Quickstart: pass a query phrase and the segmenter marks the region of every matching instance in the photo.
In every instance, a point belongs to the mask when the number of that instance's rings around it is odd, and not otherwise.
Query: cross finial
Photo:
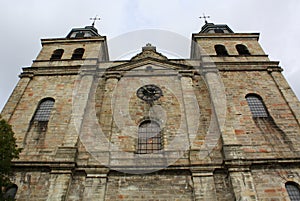
[[[205,16],[204,12],[203,14],[204,15],[198,18],[203,19],[204,19],[206,24],[208,23],[207,20],[207,19],[211,17],[209,16]]]
[[[95,23],[96,20],[100,20],[100,19],[97,14],[96,17],[92,18],[89,19],[92,20],[93,20],[92,26],[94,27]]]

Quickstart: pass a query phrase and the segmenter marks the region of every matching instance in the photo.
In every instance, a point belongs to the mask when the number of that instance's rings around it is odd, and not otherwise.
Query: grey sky
[[[4,105],[16,84],[22,67],[29,67],[41,49],[40,38],[47,38],[64,37],[73,27],[82,27],[91,24],[89,18],[98,15],[103,19],[95,24],[101,35],[107,36],[108,40],[112,40],[118,36],[128,32],[146,29],[158,29],[167,30],[182,35],[190,40],[191,34],[199,32],[203,23],[198,17],[205,13],[212,17],[208,21],[218,24],[226,24],[236,32],[261,32],[260,42],[265,51],[269,55],[271,60],[279,61],[284,70],[284,75],[299,98],[300,96],[300,62],[298,58],[300,51],[299,23],[300,15],[300,0],[294,0],[281,1],[277,0],[253,0],[249,1],[233,0],[148,0],[113,0],[109,1],[97,0],[78,1],[74,0],[18,0],[14,1],[1,1],[0,13],[1,34],[0,41],[1,68],[0,81],[0,111]],[[108,44],[111,52],[113,48]]]

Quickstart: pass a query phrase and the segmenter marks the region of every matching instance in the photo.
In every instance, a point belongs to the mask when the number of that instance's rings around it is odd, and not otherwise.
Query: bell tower
[[[33,61],[32,67],[70,66],[77,66],[83,64],[83,61],[87,65],[96,65],[100,61],[109,61],[108,47],[107,49],[106,37],[99,34],[97,29],[93,26],[87,26],[83,28],[76,28],[72,29],[68,35],[64,38],[44,39],[41,40],[42,44],[42,48],[39,54],[34,62]]]

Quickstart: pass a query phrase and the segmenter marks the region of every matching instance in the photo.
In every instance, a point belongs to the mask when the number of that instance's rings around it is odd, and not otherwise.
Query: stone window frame
[[[75,49],[72,55],[71,59],[75,60],[79,60],[82,59],[84,54],[85,50],[84,48],[79,48]]]
[[[221,44],[217,44],[213,47],[215,48],[215,53],[216,51],[217,56],[228,56],[229,55],[227,50],[225,46]]]
[[[38,133],[42,133],[47,131],[48,123],[55,103],[55,99],[48,97],[49,98],[45,98],[40,101],[37,107],[30,123],[30,128],[34,127],[35,129]]]
[[[285,187],[291,201],[296,201],[300,200],[300,191],[299,184],[296,183],[291,181],[289,181],[285,183]]]
[[[163,145],[162,132],[160,125],[157,121],[147,119],[147,120],[142,121],[139,125],[138,130],[138,141],[136,154],[148,154],[157,152],[163,149]]]
[[[253,117],[258,118],[269,118],[270,116],[266,106],[265,105],[263,99],[257,94],[256,94],[250,93],[252,94],[247,94],[245,97],[247,101],[249,107]]]
[[[52,54],[50,59],[51,61],[56,60],[61,60],[62,56],[64,52],[64,49],[58,49],[54,50]]]
[[[236,49],[240,56],[241,55],[251,55],[247,46],[243,44],[237,44],[236,47]]]

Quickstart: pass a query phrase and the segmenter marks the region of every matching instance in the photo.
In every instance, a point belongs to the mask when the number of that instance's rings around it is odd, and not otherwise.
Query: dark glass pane
[[[82,48],[78,48],[77,50],[76,48],[72,56],[72,59],[82,59],[83,55],[85,50]]]
[[[250,53],[248,49],[245,45],[239,44],[240,45],[236,45],[236,48],[239,54],[242,55],[250,55]]]
[[[267,111],[262,101],[259,97],[252,95],[251,96],[247,96],[246,99],[247,101],[253,116],[254,117],[267,117],[269,116]]]
[[[64,50],[62,49],[58,49],[54,51],[50,59],[51,60],[60,60],[64,52]]]
[[[228,54],[227,50],[226,50],[225,46],[221,45],[215,45],[215,50],[217,55],[220,56],[227,56]]]
[[[51,111],[53,107],[54,103],[54,100],[48,99],[40,103],[40,104],[36,112],[34,117],[34,121],[39,121],[44,122],[49,120]]]
[[[137,152],[141,154],[152,153],[155,151],[161,150],[162,147],[161,142],[161,138],[160,127],[156,122],[152,121],[148,120],[150,121],[146,121],[141,124],[138,131],[138,150]]]
[[[299,189],[295,184],[291,183],[287,183],[286,185],[286,189],[289,195],[291,201],[299,201],[300,199],[300,193]]]

